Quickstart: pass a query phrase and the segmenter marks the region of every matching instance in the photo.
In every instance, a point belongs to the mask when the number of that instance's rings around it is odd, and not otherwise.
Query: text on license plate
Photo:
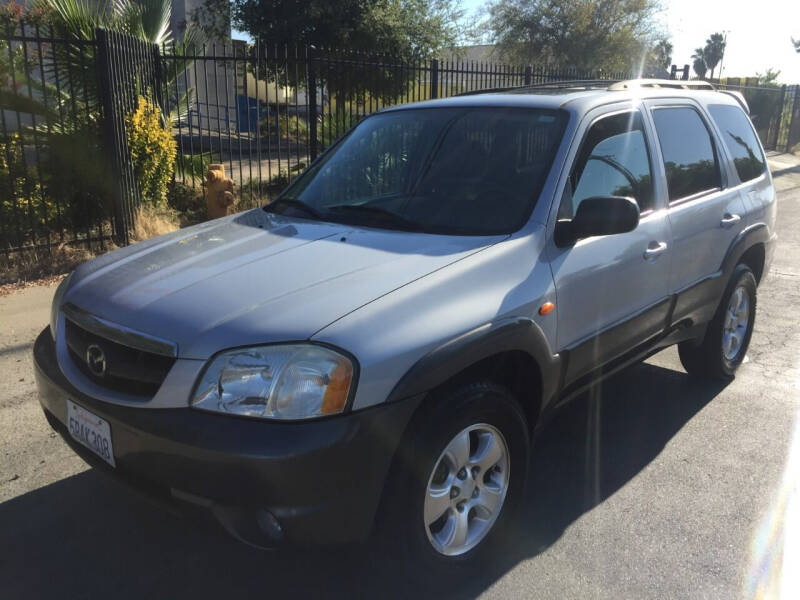
[[[110,428],[110,423],[71,401],[67,399],[67,424],[70,435],[76,440],[88,448],[112,466],[115,466]]]

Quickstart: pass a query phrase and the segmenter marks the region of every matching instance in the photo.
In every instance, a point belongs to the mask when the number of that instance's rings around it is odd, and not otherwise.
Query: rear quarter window
[[[758,177],[766,170],[766,162],[756,135],[750,121],[741,108],[729,105],[709,105],[708,109],[722,134],[723,142],[732,158],[739,178],[743,183]]]
[[[660,107],[653,110],[653,118],[663,157],[670,201],[673,202],[721,187],[721,181],[719,167],[712,137],[698,111],[688,106]]]

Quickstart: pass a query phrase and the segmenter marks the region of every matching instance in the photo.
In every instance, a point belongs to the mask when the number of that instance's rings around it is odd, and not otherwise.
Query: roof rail
[[[453,95],[456,96],[467,96],[491,93],[514,92],[523,92],[527,90],[548,89],[577,88],[597,88],[606,89],[610,83],[615,83],[619,80],[603,80],[595,79],[593,80],[574,80],[554,81],[529,85],[501,87],[469,91]]]
[[[669,88],[676,89],[713,90],[717,89],[710,83],[705,81],[674,80],[656,79],[634,79],[632,80],[618,81],[609,86],[607,90],[614,91],[621,91],[642,88]]]

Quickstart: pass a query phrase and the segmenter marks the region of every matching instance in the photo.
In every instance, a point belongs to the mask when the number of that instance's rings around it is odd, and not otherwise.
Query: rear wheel
[[[755,320],[757,293],[757,286],[755,278],[749,267],[740,263],[736,268],[715,315],[707,330],[705,337],[700,341],[690,341],[679,343],[679,356],[684,367],[690,375],[716,378],[731,378],[746,356]]]
[[[438,577],[466,573],[469,568],[497,551],[521,499],[528,465],[529,439],[527,423],[519,405],[509,390],[490,382],[468,384],[431,401],[415,418],[400,450],[384,494],[383,513],[383,541],[387,551],[407,564],[412,563],[419,574],[429,573]]]

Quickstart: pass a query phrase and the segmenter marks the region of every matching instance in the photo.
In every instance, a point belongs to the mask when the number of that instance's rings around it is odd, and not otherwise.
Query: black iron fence
[[[0,38],[0,253],[6,254],[23,250],[36,250],[62,243],[78,243],[91,249],[103,249],[111,236],[113,211],[109,210],[109,178],[102,164],[103,151],[98,133],[104,115],[97,96],[96,57],[96,40],[74,41],[48,29],[23,25],[13,29],[7,28]],[[81,157],[80,163],[73,160],[77,154]]]
[[[129,231],[134,221],[136,207],[142,200],[142,192],[132,163],[129,145],[126,119],[137,106],[139,96],[149,97],[157,107],[163,104],[161,62],[157,47],[128,35],[100,29],[96,32],[97,52],[96,64],[100,98],[104,114],[102,134],[112,178],[112,199],[116,241],[121,244],[127,244],[129,240]]]
[[[750,109],[750,116],[766,150],[779,150],[788,153],[796,144],[800,143],[800,137],[792,125],[798,121],[792,117],[798,113],[795,100],[798,94],[798,86],[760,85],[757,77],[745,78],[732,77],[716,82],[717,88],[741,92],[745,98]]]
[[[223,44],[207,46],[187,58],[172,47],[160,49],[165,71],[174,75],[164,94],[170,108],[181,107],[180,116],[173,124],[179,147],[175,180],[192,190],[202,191],[201,180],[208,163],[222,163],[236,185],[241,208],[267,202],[312,161],[324,149],[366,115],[391,105],[451,96],[475,90],[536,84],[552,81],[594,78],[624,79],[625,73],[584,72],[573,69],[551,69],[530,65],[521,67],[455,59],[401,62],[389,57],[371,57],[310,47],[285,47],[260,42],[253,44]],[[189,57],[193,62],[179,74]]]
[[[48,30],[22,25],[0,36],[0,251],[3,255],[65,243],[102,248],[109,239],[127,244],[138,206],[146,195],[131,160],[129,118],[140,96],[160,108],[164,123],[176,142],[175,168],[169,198],[180,210],[192,204],[202,214],[205,192],[203,181],[209,164],[221,163],[235,183],[234,193],[240,209],[269,202],[321,152],[364,116],[390,105],[452,96],[472,91],[574,80],[617,80],[629,77],[628,73],[590,72],[533,65],[516,66],[465,60],[455,57],[407,62],[384,56],[367,56],[346,52],[255,43],[211,44],[188,51],[173,47],[157,47],[120,33],[97,31],[91,40],[77,42]],[[787,149],[800,142],[798,87],[760,87],[729,79],[725,86],[742,91],[751,106],[758,133],[767,149]]]

